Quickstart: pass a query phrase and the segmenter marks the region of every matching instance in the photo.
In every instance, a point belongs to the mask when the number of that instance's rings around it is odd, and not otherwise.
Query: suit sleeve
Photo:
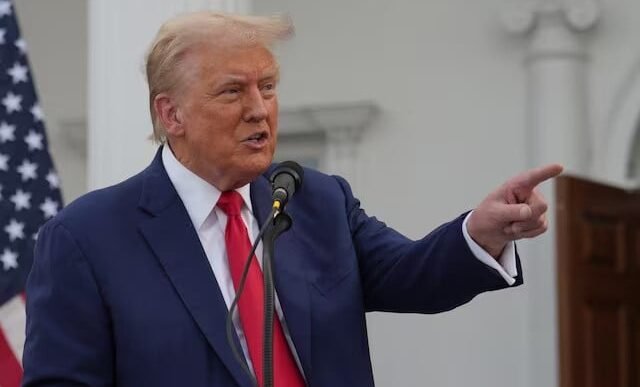
[[[33,266],[26,285],[26,311],[27,315],[26,338],[23,359],[24,374],[23,387],[84,386],[98,387],[114,385],[113,374],[113,341],[111,336],[110,319],[91,268],[73,236],[62,224],[54,220],[46,224],[39,233]]]
[[[366,311],[383,311],[417,313],[436,313],[449,310],[468,302],[480,293],[504,288],[509,286],[497,271],[479,261],[472,253],[462,234],[462,225],[466,214],[442,225],[420,240],[412,241],[375,218],[368,216],[360,206],[360,202],[354,197],[348,184],[343,178],[336,177],[345,195],[346,212],[352,235],[352,239],[357,256],[365,302]],[[517,256],[518,274],[515,285],[522,284],[522,270]]]

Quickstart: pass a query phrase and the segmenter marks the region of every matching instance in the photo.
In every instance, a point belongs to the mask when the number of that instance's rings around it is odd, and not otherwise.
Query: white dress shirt
[[[171,181],[184,205],[198,236],[214,274],[227,307],[230,308],[235,296],[235,290],[228,263],[224,237],[227,220],[226,214],[216,205],[221,193],[218,189],[189,170],[177,160],[168,146],[164,146],[162,153],[162,162]],[[463,224],[462,231],[465,239],[474,255],[482,262],[498,271],[509,285],[514,284],[517,274],[514,243],[509,244],[498,261],[492,257],[470,237],[466,228],[468,215]],[[246,185],[236,190],[242,196],[244,203],[241,212],[241,216],[247,229],[251,241],[259,234],[259,225],[253,213],[250,195],[250,185]],[[284,319],[281,307],[276,294],[275,307],[288,343],[300,370],[304,375],[299,358]],[[233,323],[249,368],[253,370],[247,344],[237,312],[233,315]],[[256,248],[256,256],[260,265],[262,265],[262,242]]]
[[[235,290],[228,262],[225,239],[225,230],[227,222],[227,215],[216,205],[221,194],[219,190],[186,168],[177,160],[168,146],[163,146],[162,161],[169,178],[174,186],[184,205],[195,229],[213,272],[227,307],[230,308],[235,296]],[[241,210],[241,216],[252,242],[259,233],[260,228],[256,218],[253,214],[250,196],[250,186],[246,185],[236,190],[242,197],[244,203]],[[300,371],[304,378],[304,373],[289,331],[283,316],[282,309],[276,293],[275,298],[275,309],[281,323],[285,337]],[[248,347],[241,324],[238,311],[233,315],[232,321],[249,368],[253,372],[252,362],[249,355]],[[262,266],[262,255],[263,249],[261,241],[255,252],[259,265]]]

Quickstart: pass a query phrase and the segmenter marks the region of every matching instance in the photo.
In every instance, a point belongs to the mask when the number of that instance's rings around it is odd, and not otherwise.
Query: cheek
[[[278,110],[276,109],[272,112],[270,112],[268,120],[268,124],[272,134],[276,135],[278,128]]]
[[[277,96],[275,96],[271,99],[266,101],[266,106],[268,113],[268,117],[269,122],[277,123],[279,111],[279,105],[278,101]]]
[[[232,142],[235,132],[240,120],[239,115],[231,109],[224,108],[214,112],[208,111],[200,115],[197,126],[198,136],[200,140],[205,141],[210,144],[223,144]]]
[[[242,119],[242,106],[238,103],[212,103],[209,105],[204,107],[199,111],[195,113],[199,119],[199,127],[208,131],[219,133],[227,132],[236,127]]]

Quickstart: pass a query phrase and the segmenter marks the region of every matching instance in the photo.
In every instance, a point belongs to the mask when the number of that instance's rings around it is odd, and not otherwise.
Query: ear
[[[153,104],[156,115],[166,130],[168,136],[179,137],[184,134],[184,130],[181,111],[175,99],[166,93],[159,93],[154,99]]]

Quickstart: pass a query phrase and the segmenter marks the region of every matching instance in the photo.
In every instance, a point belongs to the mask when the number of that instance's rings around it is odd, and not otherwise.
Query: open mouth
[[[262,131],[261,132],[257,132],[250,136],[245,139],[244,142],[249,145],[253,147],[259,147],[264,146],[267,142],[269,136],[267,131]]]

